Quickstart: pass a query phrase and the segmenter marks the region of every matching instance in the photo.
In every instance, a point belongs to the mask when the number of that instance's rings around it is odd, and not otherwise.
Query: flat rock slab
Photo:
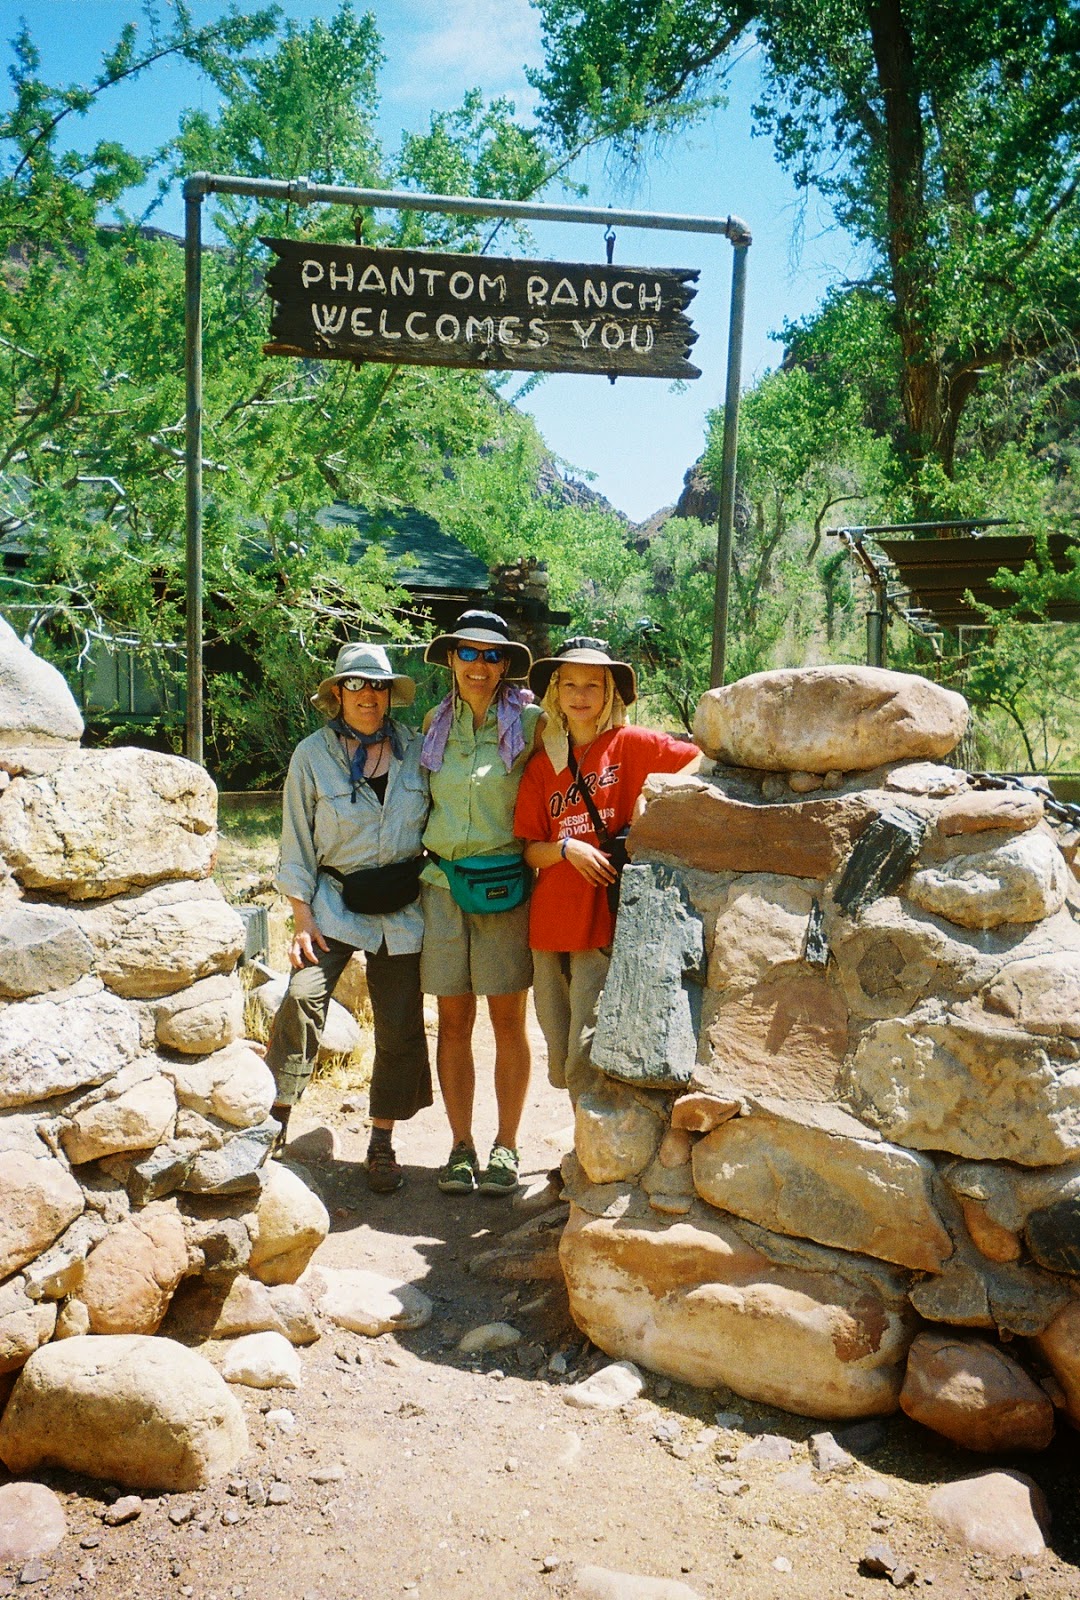
[[[1027,831],[1043,819],[1045,808],[1042,796],[1032,790],[1005,790],[984,792],[972,791],[957,795],[944,803],[939,814],[937,826],[940,834],[946,837],[1006,828],[1019,832]]]
[[[678,1580],[633,1574],[592,1566],[577,1567],[574,1585],[570,1592],[574,1600],[702,1600],[701,1593]]]
[[[25,1473],[49,1465],[141,1490],[183,1491],[198,1488],[235,1466],[249,1448],[242,1410],[221,1377],[199,1353],[161,1337],[91,1335],[66,1339],[41,1347],[26,1363],[0,1420],[0,1458],[12,1473]]]
[[[750,803],[726,794],[721,781],[677,775],[649,780],[653,798],[631,831],[627,845],[633,858],[663,856],[708,873],[728,871],[775,874],[823,881],[847,859],[854,842],[870,819],[893,800],[876,791],[789,803]]]
[[[66,1517],[60,1500],[51,1490],[35,1482],[13,1482],[0,1486],[0,1564],[23,1561],[48,1554],[60,1544],[67,1532]]]
[[[413,1285],[396,1281],[364,1269],[333,1269],[313,1266],[303,1280],[322,1316],[336,1325],[361,1334],[373,1337],[385,1332],[416,1329],[423,1326],[431,1319],[433,1302]]]
[[[957,746],[967,727],[969,712],[964,697],[919,676],[870,667],[823,666],[760,672],[702,695],[695,718],[694,739],[709,756],[738,766],[781,772],[865,771],[887,763],[917,758],[941,759]]]
[[[939,1486],[932,1491],[927,1500],[928,1514],[948,1535],[967,1547],[990,1555],[1039,1557],[1045,1552],[1050,1520],[1049,1510],[1043,1492],[1032,1479],[1020,1472],[988,1472]]]

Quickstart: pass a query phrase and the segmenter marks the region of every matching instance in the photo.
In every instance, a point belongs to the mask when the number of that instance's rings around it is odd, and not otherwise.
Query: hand
[[[315,921],[310,906],[303,902],[293,901],[292,906],[295,932],[288,951],[290,964],[295,970],[307,965],[317,963],[316,947],[324,952],[330,949]]]
[[[571,839],[567,841],[564,859],[593,887],[603,887],[615,881],[617,873],[609,858],[597,847],[583,840]]]

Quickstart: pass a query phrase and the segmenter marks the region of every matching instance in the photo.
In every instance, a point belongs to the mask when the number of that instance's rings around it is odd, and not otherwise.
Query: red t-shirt
[[[601,819],[612,836],[630,823],[631,813],[649,773],[678,771],[697,754],[694,744],[636,726],[625,726],[602,733],[579,758],[581,773]],[[561,860],[539,872],[530,907],[530,946],[534,949],[563,952],[603,948],[612,942],[615,921],[608,907],[605,888],[590,886],[568,861]],[[514,818],[514,835],[529,842],[551,842],[578,838],[599,847],[597,835],[569,768],[557,775],[545,750],[541,749],[528,761],[520,784]]]

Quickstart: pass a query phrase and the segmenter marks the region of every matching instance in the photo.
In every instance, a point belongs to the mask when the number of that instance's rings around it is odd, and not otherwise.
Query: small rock
[[[267,1504],[267,1493],[264,1485],[259,1479],[253,1479],[248,1482],[246,1490],[246,1498],[253,1507],[260,1508]]]
[[[571,1592],[575,1600],[701,1600],[700,1594],[679,1580],[651,1577],[588,1566],[581,1566],[577,1569],[575,1586]]]
[[[169,1521],[175,1526],[181,1526],[191,1521],[194,1515],[195,1508],[190,1505],[178,1505],[170,1508],[168,1514]]]
[[[111,1506],[105,1510],[102,1520],[106,1526],[118,1526],[134,1520],[140,1516],[144,1508],[143,1500],[137,1495],[128,1495],[120,1498]]]
[[[720,1480],[716,1486],[717,1492],[723,1497],[734,1497],[748,1492],[750,1488],[750,1481],[734,1478]]]
[[[775,1487],[779,1490],[796,1495],[816,1495],[826,1492],[810,1467],[806,1465],[800,1465],[778,1476],[775,1481]]]
[[[755,1461],[776,1463],[789,1461],[792,1455],[793,1447],[790,1440],[782,1436],[766,1433],[758,1436],[741,1447],[736,1458],[740,1461]]]
[[[883,1542],[876,1542],[867,1546],[859,1562],[859,1572],[869,1576],[889,1576],[898,1565],[898,1559],[888,1544]]]
[[[221,1514],[221,1521],[224,1526],[236,1526],[240,1521],[240,1513],[233,1507],[227,1507]]]
[[[100,1547],[100,1537],[95,1534],[89,1534],[82,1537],[79,1542],[80,1548],[88,1550]]]
[[[644,1379],[639,1369],[630,1361],[609,1364],[587,1378],[565,1389],[564,1398],[569,1405],[585,1409],[618,1409],[639,1397],[645,1388]]]
[[[548,1573],[558,1570],[561,1564],[560,1557],[550,1554],[542,1558],[540,1564],[541,1572]]]
[[[773,1568],[778,1572],[783,1573],[789,1573],[793,1571],[793,1564],[790,1559],[781,1556],[774,1559],[772,1563]]]
[[[834,1438],[841,1448],[858,1456],[871,1453],[885,1444],[889,1433],[885,1424],[877,1420],[868,1420],[859,1422],[834,1430]]]
[[[510,1324],[503,1322],[495,1322],[478,1326],[466,1333],[459,1341],[457,1348],[460,1353],[468,1355],[484,1354],[508,1348],[520,1342],[522,1334]]]
[[[57,1496],[43,1485],[31,1482],[13,1482],[0,1487],[0,1564],[23,1561],[47,1554],[59,1545],[67,1532],[66,1519],[62,1505]]]
[[[345,1477],[345,1469],[339,1465],[332,1465],[324,1467],[317,1467],[309,1473],[309,1479],[318,1485],[324,1485],[342,1481]]]
[[[78,1570],[77,1576],[85,1583],[92,1583],[96,1581],[97,1577],[97,1568],[95,1563],[92,1558],[88,1558]]]
[[[930,1494],[927,1505],[930,1515],[946,1532],[974,1550],[997,1556],[1038,1556],[1045,1552],[1045,1536],[1049,1528],[1050,1516],[1044,1495],[1036,1483],[1025,1474],[1013,1471],[994,1471],[980,1474],[936,1487]]]
[[[889,1575],[891,1584],[897,1588],[909,1586],[915,1583],[917,1578],[917,1573],[915,1568],[900,1562]]]
[[[30,1585],[47,1580],[52,1574],[52,1568],[36,1557],[26,1564],[18,1574],[18,1581],[20,1585]]]
[[[275,1427],[280,1431],[287,1434],[295,1431],[297,1426],[296,1418],[292,1411],[285,1408],[273,1408],[266,1413],[266,1420],[269,1425]]]
[[[714,1420],[719,1427],[730,1430],[742,1429],[745,1419],[742,1413],[732,1410],[721,1410],[716,1412]]]
[[[555,1352],[548,1360],[548,1371],[559,1376],[565,1375],[568,1369],[568,1364],[565,1355],[561,1352]]]
[[[661,1417],[653,1426],[652,1435],[657,1441],[667,1445],[671,1445],[681,1440],[682,1436],[681,1424],[675,1419],[670,1417]]]
[[[507,1458],[504,1464],[504,1470],[509,1473],[517,1472],[519,1464],[517,1458],[511,1456]]]
[[[288,1484],[281,1482],[273,1482],[267,1494],[267,1504],[272,1505],[282,1505],[290,1503],[293,1497],[291,1488]]]
[[[809,1444],[810,1455],[814,1466],[820,1473],[846,1473],[855,1469],[856,1462],[853,1456],[839,1445],[831,1432],[824,1431],[810,1436]]]

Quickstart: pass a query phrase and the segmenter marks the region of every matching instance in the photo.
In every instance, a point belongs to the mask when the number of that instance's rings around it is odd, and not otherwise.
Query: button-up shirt
[[[525,706],[521,712],[525,746],[508,773],[499,750],[497,716],[493,703],[479,728],[474,728],[472,711],[464,700],[457,700],[440,770],[430,774],[431,811],[423,843],[438,856],[454,861],[482,855],[521,854],[525,844],[514,836],[513,817],[518,788],[541,712],[539,705]],[[423,871],[423,880],[446,889],[446,875],[431,861]]]
[[[413,858],[421,853],[423,829],[429,806],[427,775],[419,766],[422,736],[396,722],[394,743],[402,756],[392,753],[383,805],[366,782],[353,785],[342,739],[326,726],[302,741],[292,755],[284,789],[281,848],[275,885],[286,896],[309,904],[321,934],[360,949],[376,952],[385,943],[388,954],[416,953],[422,945],[423,925],[419,900],[393,913],[357,914],[346,909],[338,882],[319,869],[330,865],[342,874]]]

